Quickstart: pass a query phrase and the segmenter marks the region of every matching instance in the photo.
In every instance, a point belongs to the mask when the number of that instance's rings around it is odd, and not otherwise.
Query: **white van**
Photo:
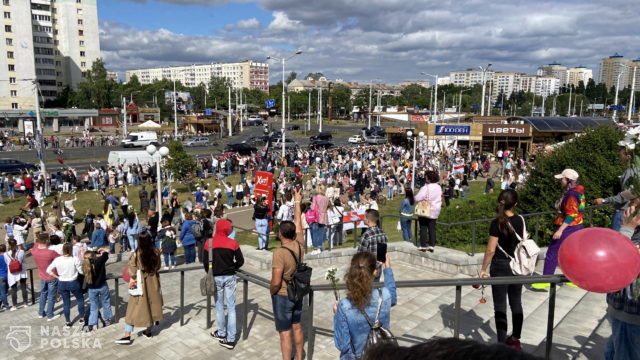
[[[128,135],[125,139],[123,139],[121,143],[123,147],[127,148],[128,147],[145,147],[151,144],[158,145],[158,135],[154,132],[149,131],[147,132],[133,132]]]
[[[149,164],[154,164],[155,162],[154,158],[145,151],[110,151],[108,157],[108,165],[116,167],[125,163],[128,164],[142,164],[140,165]]]

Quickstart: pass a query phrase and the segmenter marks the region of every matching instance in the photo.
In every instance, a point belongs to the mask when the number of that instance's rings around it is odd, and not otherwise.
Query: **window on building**
[[[82,68],[86,68],[86,62],[81,62],[81,66]]]
[[[17,90],[10,90],[10,96],[13,97],[17,97]]]
[[[14,57],[14,52],[12,51],[7,51],[7,58],[9,59],[13,59]]]
[[[10,19],[11,17],[11,13],[9,12],[4,12],[4,18],[6,19]]]
[[[82,2],[82,0],[76,0],[76,3],[81,4]]]
[[[78,30],[78,32],[79,36],[83,36],[84,32],[83,30]]]
[[[77,9],[77,15],[82,15],[83,14],[83,10],[81,9]]]
[[[11,25],[5,25],[5,32],[12,32],[12,28]]]
[[[55,61],[55,65],[57,66],[61,66],[61,61]]]
[[[16,78],[14,77],[10,77],[9,79],[9,83],[11,84],[15,84],[16,82]]]
[[[11,38],[6,38],[6,45],[11,46],[13,45],[12,40]]]
[[[79,43],[80,46],[85,46],[85,42],[82,40],[80,40]]]
[[[19,109],[18,104],[19,103],[12,103],[12,109]]]
[[[78,19],[77,23],[78,21],[78,25],[83,25],[83,20],[82,19]]]
[[[3,5],[8,6],[10,6],[10,0],[3,0]]]
[[[86,54],[85,51],[80,51],[80,55],[81,57],[85,57]]]
[[[8,67],[8,71],[15,71],[15,65],[13,64],[9,64]]]

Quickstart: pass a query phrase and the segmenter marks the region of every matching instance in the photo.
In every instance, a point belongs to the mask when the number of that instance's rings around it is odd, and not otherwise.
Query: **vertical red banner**
[[[254,181],[255,183],[254,194],[256,197],[257,202],[261,197],[266,196],[268,205],[270,209],[269,214],[273,216],[273,173],[259,171],[255,173],[255,177]]]

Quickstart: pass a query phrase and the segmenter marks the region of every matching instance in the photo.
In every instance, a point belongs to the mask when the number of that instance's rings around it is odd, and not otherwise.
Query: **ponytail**
[[[84,274],[84,282],[87,284],[92,284],[93,282],[93,260],[95,257],[95,252],[93,251],[89,251],[85,252],[83,261],[82,265],[82,269]]]
[[[498,198],[498,203],[496,209],[496,217],[498,228],[501,233],[505,235],[509,235],[513,233],[513,230],[509,223],[509,218],[506,213],[507,210],[512,210],[515,206],[518,200],[518,197],[516,191],[511,189],[502,190]]]

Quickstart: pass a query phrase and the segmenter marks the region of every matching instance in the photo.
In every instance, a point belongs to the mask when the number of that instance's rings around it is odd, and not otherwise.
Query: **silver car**
[[[288,149],[297,148],[298,145],[297,144],[294,140],[287,138],[285,138],[285,149]],[[277,149],[278,148],[282,148],[282,139],[280,138],[273,143],[272,142],[272,147]]]
[[[211,145],[210,144],[209,139],[206,137],[198,137],[185,141],[183,146],[188,147],[207,146]]]
[[[375,136],[370,136],[366,138],[366,142],[369,144],[386,144],[387,142],[387,141],[386,137],[373,135]]]

